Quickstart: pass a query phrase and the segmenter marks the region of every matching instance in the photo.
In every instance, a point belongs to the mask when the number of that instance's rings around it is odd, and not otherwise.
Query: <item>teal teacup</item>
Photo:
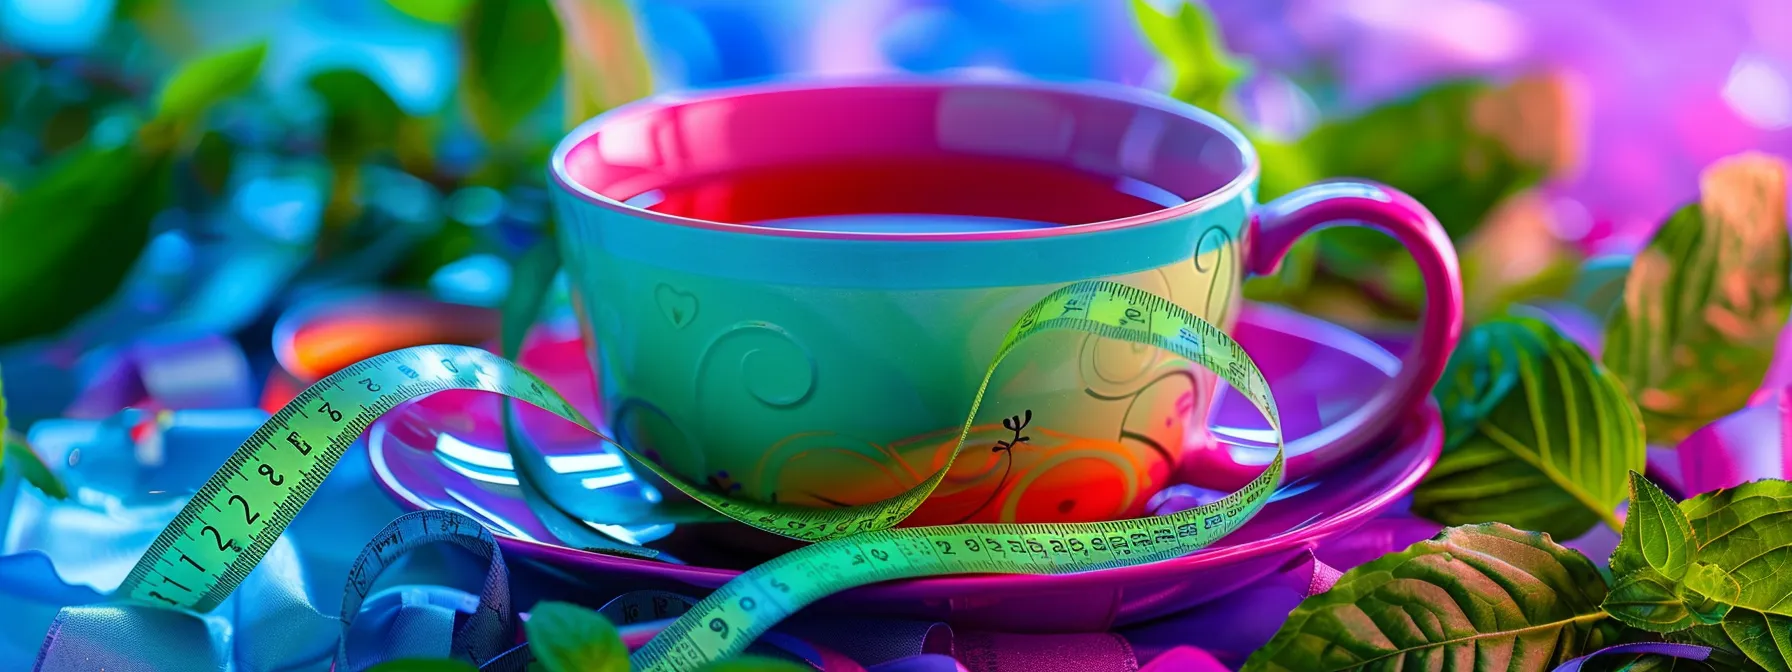
[[[1028,306],[1066,283],[1104,278],[1151,291],[1228,330],[1234,321],[1245,274],[1270,271],[1300,234],[1339,220],[1359,221],[1386,230],[1411,248],[1429,286],[1429,303],[1419,339],[1394,383],[1318,441],[1289,446],[1291,478],[1348,458],[1423,402],[1460,330],[1461,300],[1454,253],[1437,222],[1410,198],[1381,186],[1322,182],[1264,207],[1256,204],[1257,157],[1241,133],[1206,112],[1149,93],[1098,86],[956,80],[777,84],[642,101],[609,112],[575,129],[553,155],[560,244],[609,425],[618,438],[675,473],[738,498],[835,507],[887,498],[922,481],[944,464],[972,398],[1005,333]],[[1215,376],[1163,351],[1078,333],[1047,333],[1023,343],[998,370],[973,434],[948,479],[910,523],[1091,521],[1139,515],[1150,495],[1177,476],[1212,487],[1234,487],[1258,473],[1271,451],[1213,443],[1203,422],[1216,390]]]

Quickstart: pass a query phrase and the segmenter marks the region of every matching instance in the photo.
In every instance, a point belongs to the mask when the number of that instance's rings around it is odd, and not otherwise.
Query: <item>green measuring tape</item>
[[[775,534],[817,543],[774,559],[737,577],[691,608],[630,658],[636,670],[686,670],[738,653],[777,622],[818,599],[849,588],[894,579],[965,573],[1063,574],[1153,562],[1191,553],[1234,531],[1265,505],[1281,479],[1283,468],[1281,424],[1266,380],[1241,347],[1216,327],[1159,296],[1116,282],[1086,281],[1060,288],[1028,309],[1006,335],[975,396],[957,441],[962,449],[996,367],[1021,341],[1047,330],[1072,330],[1166,349],[1214,372],[1257,407],[1275,433],[1278,454],[1259,477],[1219,501],[1168,516],[1084,524],[973,524],[899,529],[894,527],[918,508],[946,477],[951,461],[922,483],[896,497],[866,505],[828,509],[736,501],[701,488],[606,437],[600,437],[695,500],[736,521]],[[595,426],[537,377],[499,357],[477,348],[440,345],[410,348],[373,357],[333,373],[303,391],[259,428],[194,495],[120,585],[117,594],[142,603],[205,611],[215,608],[248,576],[348,448],[374,420],[402,402],[445,389],[491,391],[537,406],[597,433]]]

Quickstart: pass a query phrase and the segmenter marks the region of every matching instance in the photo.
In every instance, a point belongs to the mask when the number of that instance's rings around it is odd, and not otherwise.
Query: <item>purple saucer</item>
[[[987,575],[928,578],[874,585],[831,596],[813,609],[943,621],[963,627],[1019,632],[1091,631],[1137,623],[1191,607],[1300,566],[1306,551],[1328,538],[1355,529],[1412,490],[1437,459],[1442,439],[1441,420],[1434,404],[1427,404],[1394,440],[1338,470],[1285,483],[1269,504],[1239,531],[1199,553],[1158,563],[1063,576]],[[600,554],[566,547],[533,516],[518,492],[495,427],[499,403],[494,395],[442,393],[390,412],[369,429],[368,452],[377,480],[407,508],[441,508],[464,512],[490,527],[507,553],[577,573],[602,588],[621,590],[659,589],[699,596],[794,543],[740,526],[698,525],[627,530],[602,528],[680,557],[688,565]],[[1385,350],[1349,330],[1281,308],[1251,304],[1241,314],[1235,336],[1267,375],[1283,416],[1290,450],[1314,450],[1329,424],[1349,415],[1394,374],[1399,362]],[[577,475],[587,488],[639,489],[616,459],[570,424],[529,408],[522,423],[556,470]],[[522,359],[585,413],[596,418],[591,372],[582,362],[576,334],[562,329],[559,338],[533,338]],[[1268,426],[1243,399],[1223,390],[1208,421],[1215,437],[1243,448],[1263,446]]]

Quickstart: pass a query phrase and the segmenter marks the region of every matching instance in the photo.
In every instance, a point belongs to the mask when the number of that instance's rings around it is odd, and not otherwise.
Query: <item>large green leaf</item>
[[[1619,306],[1608,323],[1604,362],[1634,391],[1652,442],[1671,445],[1708,423],[1742,408],[1764,379],[1792,301],[1788,285],[1789,257],[1786,205],[1787,169],[1782,161],[1760,154],[1747,154],[1715,163],[1701,178],[1701,202],[1676,211],[1632,264]]]
[[[532,655],[550,672],[629,672],[628,650],[612,624],[595,611],[571,604],[556,602],[540,602],[531,610],[525,628]]]
[[[1792,483],[1779,480],[1761,480],[1704,494],[1681,503],[1680,507],[1686,514],[1699,545],[1697,560],[1720,567],[1736,580],[1742,588],[1736,606],[1784,616],[1792,616],[1792,573],[1784,570],[1792,560],[1792,508]]]
[[[163,85],[158,98],[158,113],[163,118],[188,118],[196,116],[218,102],[246,91],[253,83],[259,72],[267,52],[267,43],[259,41],[244,46],[210,54],[183,65]]]
[[[1713,600],[1732,605],[1720,627],[1698,628],[1678,634],[1676,638],[1735,651],[1763,669],[1792,671],[1787,655],[1792,652],[1792,574],[1783,569],[1792,559],[1792,499],[1792,483],[1778,480],[1763,480],[1711,492],[1680,503],[1699,545],[1697,559],[1716,568],[1739,588],[1730,596],[1707,590]]]
[[[1384,556],[1345,573],[1329,591],[1303,600],[1270,642],[1247,659],[1243,672],[1282,670],[1305,672],[1399,669],[1443,670],[1448,669],[1549,670],[1567,660],[1615,643],[1621,629],[1599,606],[1606,593],[1605,582],[1592,562],[1576,551],[1558,546],[1548,536],[1494,524],[1451,528],[1404,551]]]
[[[1443,410],[1446,434],[1443,455],[1414,493],[1413,511],[1447,525],[1500,522],[1565,538],[1575,538],[1602,520],[1618,530],[1615,509],[1627,494],[1627,473],[1644,469],[1645,450],[1640,419],[1621,384],[1572,341],[1541,320],[1513,317],[1486,323],[1467,333],[1449,362],[1435,394]]]
[[[5,319],[0,319],[0,344],[51,334],[61,330],[115,293],[148,240],[151,221],[167,198],[166,180],[169,164],[166,153],[123,145],[109,148],[86,146],[74,150],[12,199],[0,214],[0,304],[6,308]]]
[[[496,144],[502,143],[522,120],[540,107],[558,83],[562,67],[562,37],[560,27],[548,0],[474,0],[461,22],[462,62],[460,92],[465,107],[475,126],[487,141]]]

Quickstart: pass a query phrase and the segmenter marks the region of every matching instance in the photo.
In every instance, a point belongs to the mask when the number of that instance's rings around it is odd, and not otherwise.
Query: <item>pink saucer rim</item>
[[[928,593],[963,591],[983,595],[1049,587],[1059,589],[1144,580],[1161,573],[1186,572],[1315,545],[1318,540],[1356,528],[1416,487],[1442,454],[1442,413],[1434,400],[1428,400],[1396,436],[1384,442],[1378,451],[1419,452],[1407,468],[1370,496],[1326,518],[1266,538],[1230,546],[1206,549],[1163,561],[1074,574],[988,574],[923,577],[865,586],[848,591],[858,598],[895,598],[924,587]],[[550,565],[649,573],[660,579],[675,580],[699,587],[714,588],[742,574],[743,570],[683,565],[600,553],[511,536],[494,530],[493,534],[501,546]],[[1238,319],[1310,340],[1315,331],[1327,337],[1349,335],[1341,341],[1329,341],[1326,345],[1373,363],[1359,350],[1377,350],[1384,359],[1394,357],[1383,349],[1347,328],[1282,307],[1248,305]],[[430,507],[407,489],[397,488],[381,452],[372,448],[390,431],[388,416],[379,419],[368,429],[367,452],[378,485],[397,501],[414,511]]]

